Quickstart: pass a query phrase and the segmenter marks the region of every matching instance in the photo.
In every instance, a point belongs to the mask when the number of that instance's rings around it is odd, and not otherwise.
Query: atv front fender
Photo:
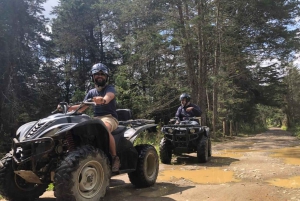
[[[92,120],[85,121],[77,124],[71,125],[67,125],[56,132],[56,135],[63,135],[67,132],[70,132],[73,136],[74,139],[76,139],[76,144],[81,146],[85,144],[89,144],[94,146],[100,149],[105,152],[105,154],[109,155],[109,133],[104,123],[99,119],[90,119]]]
[[[147,129],[152,127],[156,127],[158,125],[156,124],[147,124],[145,125],[133,128],[128,129],[125,133],[124,136],[125,137],[130,141],[131,141],[133,144],[135,140],[138,136],[138,135]]]
[[[210,137],[210,131],[209,127],[205,126],[204,128],[206,132],[205,131],[205,136],[208,137]]]
[[[21,140],[23,140],[23,136],[27,133],[27,131],[31,129],[32,127],[37,121],[31,121],[33,122],[29,122],[19,127],[17,131],[16,132],[16,137]]]
[[[100,129],[98,130],[102,133],[104,132],[106,136],[109,133],[104,123],[99,119],[90,119],[92,120],[82,122],[77,124],[68,124],[64,126],[54,134],[59,135],[62,133],[64,133],[68,131],[76,129],[80,127],[91,126],[95,126]]]

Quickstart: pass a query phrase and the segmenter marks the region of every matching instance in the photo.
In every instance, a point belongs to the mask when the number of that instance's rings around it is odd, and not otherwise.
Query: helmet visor
[[[108,72],[104,70],[105,71],[101,70],[92,70],[92,75],[96,74],[100,72],[105,74],[107,77],[108,73]]]
[[[107,75],[108,75],[108,70],[106,66],[102,64],[96,64],[92,67],[91,72],[92,75],[101,71]]]

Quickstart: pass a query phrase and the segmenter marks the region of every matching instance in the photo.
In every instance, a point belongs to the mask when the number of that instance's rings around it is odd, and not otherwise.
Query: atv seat
[[[112,133],[112,135],[116,135],[120,133],[125,131],[126,130],[126,126],[120,125],[116,128],[118,129],[115,129]]]
[[[118,117],[118,121],[127,121],[132,119],[132,111],[129,109],[118,109],[116,110]]]

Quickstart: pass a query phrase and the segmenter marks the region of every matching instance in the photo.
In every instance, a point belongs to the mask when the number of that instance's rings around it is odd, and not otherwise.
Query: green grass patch
[[[142,133],[137,137],[137,139],[135,141],[134,145],[143,144],[149,144],[153,146],[154,146],[158,153],[159,153],[159,144],[162,138],[163,138],[163,134],[160,131],[155,133],[150,133],[146,131]]]
[[[253,136],[253,135],[261,133],[266,131],[269,129],[265,126],[259,125],[253,126],[255,125],[246,125],[242,127],[241,126],[239,133],[238,131],[238,136]]]
[[[54,186],[53,183],[50,183],[47,189],[47,191],[53,191]]]
[[[295,126],[288,128],[286,128],[286,130],[292,133],[293,133],[293,135],[298,137],[299,139],[300,137],[300,125],[295,125]]]

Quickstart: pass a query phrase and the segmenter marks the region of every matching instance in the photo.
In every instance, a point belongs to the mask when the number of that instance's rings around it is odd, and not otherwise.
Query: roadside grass
[[[296,125],[294,126],[289,128],[287,127],[282,128],[282,129],[290,132],[295,136],[300,139],[300,125]]]
[[[140,134],[135,141],[134,145],[141,144],[149,144],[153,146],[154,146],[158,153],[159,155],[159,144],[162,138],[163,138],[163,134],[159,131],[155,132],[151,132],[151,133],[146,131]]]
[[[54,187],[53,183],[50,183],[47,189],[47,191],[53,191]]]
[[[245,137],[256,135],[256,134],[264,132],[268,130],[268,127],[263,125],[257,125],[255,126],[251,125],[247,125],[242,127],[241,126],[239,133],[238,131],[238,136]]]
[[[264,132],[268,130],[269,129],[265,126],[241,126],[236,134],[234,131],[231,137],[229,133],[228,134],[227,132],[225,136],[221,130],[218,130],[215,135],[215,137],[211,137],[212,142],[213,145],[216,144],[229,141],[234,139],[236,137],[248,137],[256,135],[256,134]],[[212,131],[209,132],[211,132],[211,136],[212,136]]]

